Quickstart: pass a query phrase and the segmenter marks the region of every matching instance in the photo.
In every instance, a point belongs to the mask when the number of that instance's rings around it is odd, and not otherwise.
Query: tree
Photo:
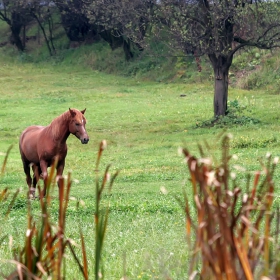
[[[228,85],[228,77],[234,54],[240,49],[248,47],[256,47],[262,49],[272,49],[280,46],[280,9],[278,0],[182,0],[161,0],[158,6],[157,18],[157,22],[161,24],[164,29],[168,31],[175,40],[171,40],[171,42],[176,42],[176,46],[186,54],[192,53],[196,57],[207,55],[213,68],[215,81],[214,90],[214,117],[227,115]]]
[[[119,47],[123,47],[126,59],[129,60],[133,55],[131,51],[130,39],[122,35],[119,31],[120,25],[112,17],[111,8],[115,5],[115,1],[111,1],[90,0],[86,1],[80,0],[74,0],[70,1],[66,0],[53,0],[60,12],[62,24],[70,41],[80,41],[96,39],[97,40],[101,38],[109,44],[112,50],[113,50]]]
[[[6,22],[10,26],[11,32],[10,40],[13,45],[14,43],[20,52],[25,50],[26,35],[25,37],[26,26],[31,23],[35,20],[38,24],[43,33],[50,55],[55,54],[55,48],[53,44],[53,28],[52,13],[55,8],[52,4],[52,0],[43,0],[45,1],[37,0],[0,0],[0,5],[3,9],[0,9],[0,19]],[[48,37],[45,28],[45,23],[47,23],[49,36]]]
[[[154,1],[130,0],[89,0],[84,6],[84,13],[90,21],[90,23],[98,28],[98,33],[103,39],[109,43],[112,49],[122,46],[127,60],[133,57],[132,48],[134,45],[139,51],[143,51],[143,45],[141,45],[146,34],[148,26],[149,3]]]
[[[31,17],[34,18],[42,32],[49,52],[50,56],[55,55],[56,51],[53,41],[53,31],[54,27],[52,15],[54,12],[56,8],[52,5],[52,0],[44,0],[44,3],[40,0],[29,0],[26,5],[26,9],[28,9],[28,11]],[[48,36],[46,30],[45,25],[47,25],[48,31]]]
[[[0,10],[0,20],[1,20],[7,23],[10,27],[11,32],[10,41],[11,43],[16,45],[17,49],[20,51],[24,51],[25,47],[25,29],[26,25],[30,23],[32,19],[28,13],[28,11],[25,7],[25,3],[24,1],[2,0],[0,3],[2,8]],[[21,32],[24,33],[22,37],[20,36]]]
[[[53,0],[58,9],[61,17],[61,23],[66,33],[66,34],[70,41],[83,41],[91,34],[93,37],[96,33],[92,28],[90,24],[88,19],[83,12],[84,2],[81,0],[74,0],[70,1],[66,0]]]

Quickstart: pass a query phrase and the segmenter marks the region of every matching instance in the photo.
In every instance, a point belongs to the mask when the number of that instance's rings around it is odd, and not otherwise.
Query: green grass
[[[110,196],[105,196],[105,202],[110,199],[111,210],[105,244],[104,258],[106,279],[120,279],[123,275],[124,261],[128,279],[166,279],[168,275],[173,279],[187,279],[188,257],[189,250],[185,240],[184,215],[174,196],[181,195],[182,187],[186,186],[187,192],[191,192],[186,166],[177,152],[179,146],[184,146],[198,156],[197,144],[206,140],[212,147],[213,154],[220,157],[220,146],[216,138],[224,129],[216,128],[197,128],[195,123],[212,118],[213,87],[206,83],[202,84],[158,83],[104,74],[88,69],[70,67],[66,64],[60,66],[49,63],[41,64],[15,63],[7,62],[0,67],[0,152],[0,163],[4,158],[4,154],[10,145],[14,145],[8,160],[7,172],[0,180],[0,189],[7,187],[14,191],[19,188],[23,188],[7,220],[1,218],[0,235],[6,234],[13,237],[13,244],[10,250],[8,236],[0,247],[0,271],[8,272],[12,265],[3,261],[12,258],[12,250],[22,243],[25,237],[27,209],[25,200],[27,187],[18,148],[19,135],[25,127],[34,124],[47,125],[55,117],[72,107],[82,109],[86,107],[87,129],[90,138],[89,145],[81,145],[79,140],[72,136],[68,139],[68,154],[64,173],[71,172],[74,179],[71,196],[84,201],[85,205],[76,210],[76,201],[70,201],[67,218],[67,236],[75,241],[79,240],[79,222],[82,226],[89,260],[89,272],[93,276],[94,266],[94,225],[93,221],[95,194],[95,177],[94,168],[99,142],[106,138],[108,146],[102,159],[101,169],[112,162],[112,171],[121,170]],[[232,126],[227,131],[233,134],[232,151],[239,159],[233,163],[247,167],[250,172],[259,168],[258,158],[264,157],[267,151],[276,156],[280,156],[279,147],[279,97],[263,91],[248,91],[229,88],[229,100],[238,100],[239,104],[247,107],[245,114],[262,122],[256,125]],[[78,269],[68,253],[67,265],[67,279],[81,279]],[[54,199],[52,217],[56,221],[58,205]],[[31,205],[35,213],[39,208],[39,201],[34,200]],[[169,191],[165,196],[160,190],[163,186]],[[240,173],[241,186],[245,181],[245,175]],[[274,180],[279,181],[278,171]],[[3,206],[1,214],[6,212]],[[277,204],[280,197],[276,197]]]
[[[279,67],[280,63],[279,56],[279,49],[273,50],[261,50],[254,48],[252,48],[245,51],[241,51],[241,52],[235,55],[231,69],[230,77],[231,83],[240,88],[253,90],[258,89],[262,89],[272,94],[279,94],[280,72]]]

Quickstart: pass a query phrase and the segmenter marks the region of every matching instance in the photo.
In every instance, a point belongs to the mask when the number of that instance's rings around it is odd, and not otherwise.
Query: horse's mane
[[[67,122],[70,118],[70,113],[71,112],[67,111],[62,114],[54,119],[47,128],[48,128],[54,139],[58,138],[61,132],[61,128],[63,124],[63,123],[67,123]]]

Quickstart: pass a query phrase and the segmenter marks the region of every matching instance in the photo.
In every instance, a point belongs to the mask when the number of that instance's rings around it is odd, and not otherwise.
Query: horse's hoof
[[[30,187],[29,192],[29,199],[35,199],[35,196],[36,188],[32,187]]]
[[[29,199],[32,200],[33,200],[37,197],[35,197],[35,193],[30,193],[29,195]]]

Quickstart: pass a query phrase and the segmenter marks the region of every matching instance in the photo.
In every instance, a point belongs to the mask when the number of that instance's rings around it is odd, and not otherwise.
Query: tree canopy
[[[215,81],[214,100],[214,115],[218,116],[227,114],[228,80],[229,70],[235,53],[240,49],[247,47],[256,47],[262,49],[272,49],[280,46],[280,27],[279,10],[280,6],[278,1],[254,1],[234,0],[230,1],[226,0],[191,0],[187,1],[165,0],[160,1],[160,21],[168,29],[170,36],[175,39],[170,42],[175,42],[176,47],[187,53],[191,53],[195,56],[200,56],[204,55],[208,56],[213,68]]]

